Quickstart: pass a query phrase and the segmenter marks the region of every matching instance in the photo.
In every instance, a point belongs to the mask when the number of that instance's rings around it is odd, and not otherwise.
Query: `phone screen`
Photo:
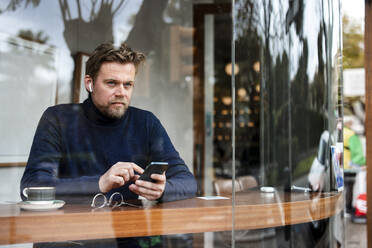
[[[166,171],[168,167],[168,163],[166,162],[151,162],[145,169],[145,170],[141,176],[140,176],[139,180],[150,181],[150,182],[154,182],[157,180],[153,180],[150,176],[153,174],[162,174]]]

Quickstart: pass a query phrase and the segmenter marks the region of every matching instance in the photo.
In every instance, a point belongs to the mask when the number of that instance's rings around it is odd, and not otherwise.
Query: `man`
[[[343,131],[344,149],[344,169],[349,170],[349,169],[358,168],[365,165],[366,163],[362,144],[359,135],[352,129],[353,125],[353,118],[350,116],[344,116],[344,127]]]
[[[365,193],[365,188],[366,182],[364,177],[365,173],[365,169],[366,161],[363,146],[361,140],[359,136],[356,132],[358,129],[358,119],[350,115],[346,115],[348,116],[344,116],[344,127],[343,131],[344,151],[344,170],[345,192],[345,212],[352,215],[352,222],[364,221],[366,216],[355,210],[355,204],[359,195]],[[358,187],[354,187],[355,184]]]
[[[49,107],[42,116],[37,128],[26,168],[21,181],[21,193],[24,187],[35,186],[55,186],[57,199],[66,199],[73,196],[86,196],[90,198],[100,192],[110,195],[116,192],[122,193],[125,199],[135,199],[141,196],[149,200],[166,201],[178,200],[194,196],[196,192],[196,183],[193,176],[173,146],[165,130],[159,121],[152,113],[129,106],[135,85],[135,77],[139,66],[145,59],[144,55],[129,48],[126,44],[122,44],[120,48],[116,48],[111,44],[102,44],[96,48],[86,64],[85,88],[89,93],[88,99],[81,104],[66,104]],[[154,174],[150,177],[156,182],[137,180],[143,172],[146,165],[154,161],[168,162],[169,166],[167,171],[164,175]]]

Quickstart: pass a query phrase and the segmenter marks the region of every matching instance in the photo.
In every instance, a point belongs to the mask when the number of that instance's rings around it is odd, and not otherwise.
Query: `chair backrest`
[[[240,188],[242,191],[246,189],[253,188],[258,186],[258,184],[255,178],[256,177],[250,176],[240,176],[242,177],[238,177],[237,180],[240,185]]]
[[[232,194],[232,180],[230,179],[217,179],[213,181],[213,187],[216,194],[216,195],[227,194]],[[236,192],[241,191],[241,188],[239,183],[236,179],[235,182],[235,190]]]
[[[227,194],[232,194],[232,179],[217,179],[213,181],[213,185],[214,191],[216,195]],[[240,176],[242,177],[238,177],[235,181],[235,192],[243,191],[243,190],[256,187],[258,186],[256,179],[252,176]]]

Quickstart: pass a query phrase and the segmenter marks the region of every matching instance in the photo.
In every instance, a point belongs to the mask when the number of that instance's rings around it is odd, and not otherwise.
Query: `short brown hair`
[[[138,67],[141,63],[145,61],[145,54],[132,50],[126,43],[122,43],[119,48],[115,48],[112,43],[105,43],[98,46],[94,51],[92,55],[91,55],[86,63],[86,69],[85,74],[90,76],[94,81],[99,71],[101,66],[105,62],[116,62],[124,64],[129,63],[133,63],[135,67],[137,72]]]

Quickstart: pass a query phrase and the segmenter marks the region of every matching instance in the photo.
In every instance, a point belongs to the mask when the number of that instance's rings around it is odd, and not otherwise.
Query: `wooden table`
[[[113,209],[107,208],[94,210],[88,205],[72,205],[66,204],[62,209],[48,212],[37,212],[21,210],[16,204],[0,205],[0,244],[5,244],[95,239],[175,234],[184,233],[194,233],[211,232],[232,230],[232,204],[231,199],[219,200],[204,200],[196,198],[179,201],[159,204],[149,207],[140,209],[126,206]],[[338,214],[343,208],[343,193],[325,193],[320,195],[313,193],[262,193],[256,190],[236,193],[235,218],[235,230],[264,228],[303,223],[326,218]]]

